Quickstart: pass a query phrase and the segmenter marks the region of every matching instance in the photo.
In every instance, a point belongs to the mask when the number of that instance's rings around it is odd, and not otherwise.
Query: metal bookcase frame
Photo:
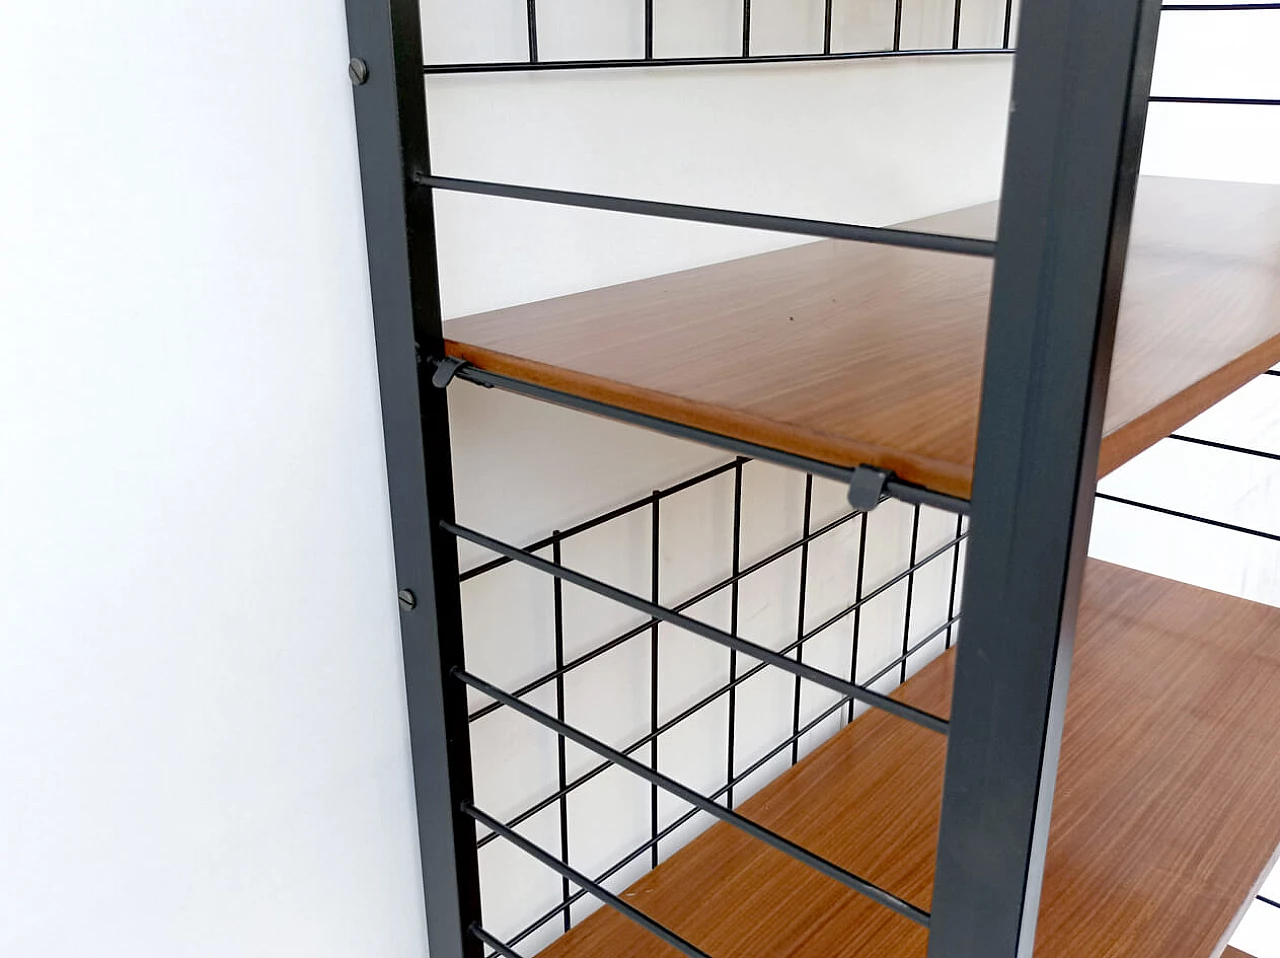
[[[528,0],[528,60],[514,62],[424,65],[418,0],[346,0],[393,529],[424,889],[433,958],[519,954],[481,925],[476,823],[488,830],[478,844],[504,837],[561,875],[565,900],[542,921],[563,915],[567,929],[570,901],[588,892],[625,913],[687,956],[703,953],[544,849],[473,804],[468,725],[494,708],[509,707],[558,734],[561,745],[560,789],[527,814],[560,803],[573,788],[562,768],[566,738],[649,781],[654,795],[653,839],[627,860],[658,849],[657,792],[668,791],[929,928],[929,958],[1014,958],[1032,953],[1080,585],[1094,498],[1103,409],[1148,101],[1275,104],[1270,100],[1149,96],[1161,3],[1156,0],[1023,0],[997,242],[433,176],[430,164],[423,74],[549,69],[592,69],[1010,52],[1011,2],[1006,8],[1004,46],[995,52],[960,48],[961,0],[957,0],[951,49],[914,52],[900,49],[901,0],[892,51],[842,53],[831,49],[832,0],[826,0],[823,51],[781,57],[752,55],[750,0],[744,1],[741,57],[665,59],[653,55],[653,3],[645,2],[645,57],[637,60],[540,61],[535,0]],[[963,589],[965,639],[959,644],[951,720],[917,712],[856,682],[856,660],[847,680],[683,615],[652,597],[628,594],[562,564],[559,548],[572,529],[525,547],[512,546],[455,523],[446,388],[454,377],[526,394],[537,388],[444,359],[433,208],[437,189],[993,257],[995,266],[972,503],[898,483],[892,476],[838,468],[541,389],[537,396],[850,483],[853,520],[889,495],[920,506],[957,512],[955,538],[926,557],[913,556],[905,577],[944,553],[954,559],[947,643],[955,624],[961,540],[969,550]],[[726,788],[708,799],[657,772],[657,713],[649,737],[618,751],[563,722],[563,715],[543,712],[511,694],[468,672],[463,657],[460,580],[517,561],[550,574],[558,591],[563,580],[627,605],[651,618],[615,642],[654,630],[664,621],[795,676],[797,692],[791,755],[801,734],[798,683],[809,680],[841,695],[839,708],[858,700],[948,736],[947,764],[932,913],[926,912],[734,813],[732,744]],[[460,577],[457,540],[478,543],[500,557]],[[1274,539],[1278,536],[1116,497],[1103,498]],[[669,488],[598,519],[600,523],[629,509],[651,508],[656,548],[659,507]],[[1280,9],[1280,4],[1170,4],[1165,10]],[[739,522],[743,457],[673,490],[728,472],[737,476]],[[1275,453],[1174,436],[1220,450],[1280,459]],[[467,687],[484,692],[494,703],[468,716]],[[561,661],[534,685],[557,682],[575,665]],[[742,576],[735,537],[733,575],[714,587],[736,589]],[[805,535],[769,561],[830,530],[809,530],[807,500]],[[803,575],[797,649],[805,643]],[[717,694],[731,695],[743,677],[734,672]],[[650,764],[631,756],[648,744]]]

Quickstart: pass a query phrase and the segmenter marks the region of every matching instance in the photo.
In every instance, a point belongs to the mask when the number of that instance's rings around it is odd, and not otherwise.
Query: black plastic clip
[[[873,510],[885,497],[887,484],[893,476],[892,472],[866,465],[860,465],[853,471],[848,490],[848,501],[855,510],[866,512]]]
[[[445,388],[450,384],[461,368],[467,365],[467,361],[454,357],[446,357],[435,361],[436,369],[432,377],[432,386],[439,388]]]

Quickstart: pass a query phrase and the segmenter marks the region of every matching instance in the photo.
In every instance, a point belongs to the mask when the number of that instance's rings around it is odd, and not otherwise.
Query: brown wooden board
[[[1086,575],[1046,867],[1036,953],[1041,958],[1213,958],[1250,901],[1280,839],[1280,610],[1091,560]],[[717,958],[923,958],[926,930],[726,825],[716,824],[628,889],[624,898]],[[741,813],[927,909],[930,904],[945,746],[943,737],[873,709],[741,805]],[[653,958],[677,953],[616,912],[604,906],[540,953],[543,958]],[[919,707],[947,714],[954,654],[946,653],[894,693]]]
[[[842,466],[868,463],[893,470],[904,479],[965,498],[970,492],[991,271],[990,260],[842,241],[820,242],[447,322],[447,352],[481,368],[681,423]],[[1280,360],[1280,187],[1147,177],[1140,183],[1101,457],[1103,475]],[[996,220],[996,203],[905,224],[912,228],[990,237]]]

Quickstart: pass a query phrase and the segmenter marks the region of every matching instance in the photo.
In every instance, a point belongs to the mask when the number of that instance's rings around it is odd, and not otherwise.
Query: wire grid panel
[[[737,460],[532,544],[531,552],[827,672],[888,692],[955,639],[966,530],[956,515],[888,501],[869,515],[850,511],[841,485],[765,464]],[[868,707],[739,652],[735,652],[516,562],[488,562],[464,577],[463,594],[468,671],[725,807],[735,807]],[[713,816],[473,690],[471,699],[476,805],[539,848],[617,893],[714,822]],[[478,828],[485,929],[522,955],[531,955],[600,905],[599,901],[502,837]]]
[[[677,0],[469,0],[425,0],[423,7],[425,59],[427,73],[482,72],[507,69],[538,69],[750,63],[784,60],[817,61],[861,55],[1002,52],[1010,50],[1017,23],[1017,0],[704,0],[695,4]]]

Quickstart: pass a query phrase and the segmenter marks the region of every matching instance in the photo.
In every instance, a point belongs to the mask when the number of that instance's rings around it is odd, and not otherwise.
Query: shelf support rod
[[[851,468],[832,464],[660,418],[479,368],[464,360],[451,356],[433,361],[435,370],[431,382],[443,390],[457,378],[487,388],[495,388],[542,401],[639,426],[675,437],[722,449],[737,454],[798,470],[847,485],[850,489],[850,503],[856,509],[869,512],[887,496],[910,504],[923,505],[965,515],[969,513],[969,501],[907,482],[886,471],[863,465]]]
[[[929,946],[929,958],[1030,958],[1033,948],[1075,629],[1094,498],[1104,407],[1155,52],[1160,0],[1027,0],[1020,19],[975,467],[971,535],[964,591],[964,639],[958,647]]]

